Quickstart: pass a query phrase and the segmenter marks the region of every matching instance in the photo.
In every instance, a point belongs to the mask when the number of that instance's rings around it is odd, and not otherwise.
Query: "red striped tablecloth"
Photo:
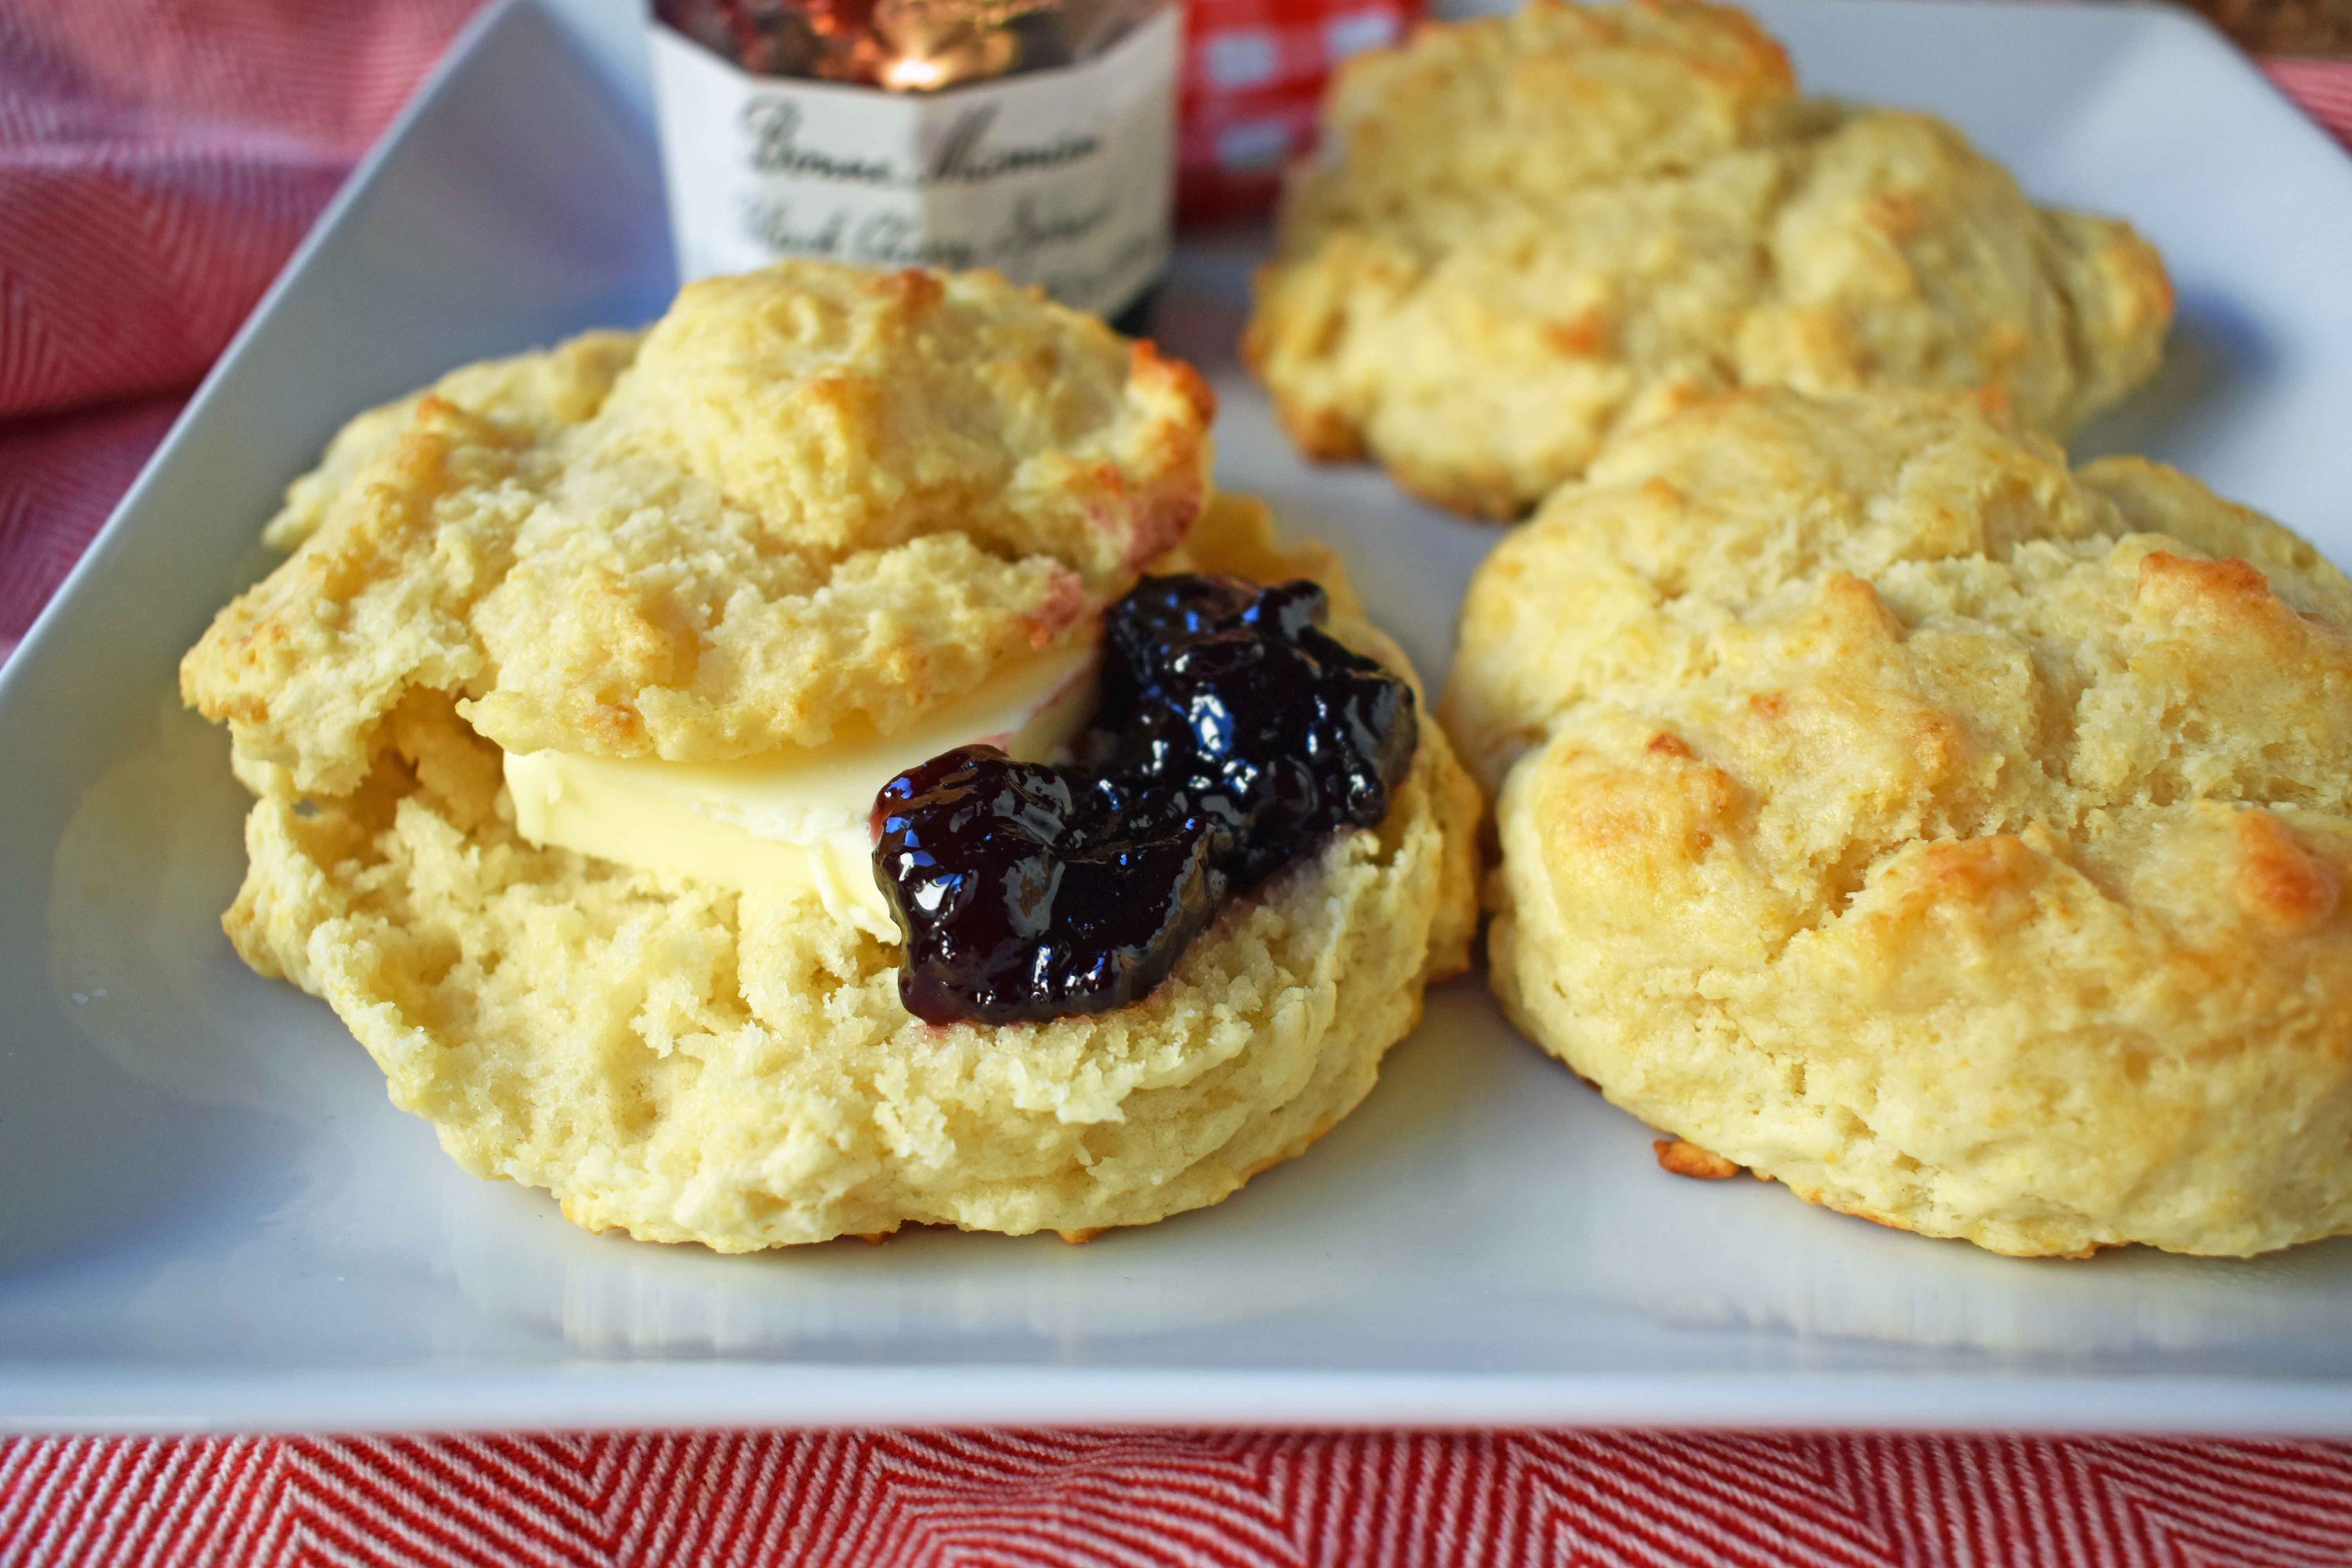
[[[968,1434],[687,1434],[415,1439],[16,1440],[0,1443],[0,1564],[2352,1564],[2352,1446],[2234,1442],[1843,1436],[1257,1434],[991,1432]],[[477,0],[0,0],[0,656],[21,636],[311,219]],[[2279,84],[2352,146],[2352,61],[2270,60]]]

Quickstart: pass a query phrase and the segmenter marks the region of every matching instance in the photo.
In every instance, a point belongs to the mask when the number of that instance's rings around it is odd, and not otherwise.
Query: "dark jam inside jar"
[[[877,796],[875,870],[907,942],[899,990],[908,1010],[927,1021],[1005,1023],[1114,1009],[1150,993],[1227,900],[1246,892],[1346,828],[1376,826],[1407,771],[1418,740],[1411,688],[1324,632],[1325,593],[1308,581],[1265,586],[1226,576],[1148,577],[1106,614],[1100,703],[1084,766],[1018,763],[992,747],[959,747],[889,781]]]

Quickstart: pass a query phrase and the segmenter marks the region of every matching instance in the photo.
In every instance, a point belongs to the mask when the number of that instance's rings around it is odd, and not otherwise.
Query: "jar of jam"
[[[649,39],[673,227],[684,279],[749,269],[784,257],[810,256],[884,266],[992,268],[1076,307],[1116,318],[1140,301],[1166,267],[1171,243],[1180,12],[1165,0],[659,0]]]

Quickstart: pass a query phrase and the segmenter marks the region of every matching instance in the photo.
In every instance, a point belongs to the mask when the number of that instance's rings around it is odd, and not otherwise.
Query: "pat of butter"
[[[791,747],[718,764],[609,759],[552,751],[505,754],[504,768],[520,832],[535,845],[558,847],[641,868],[668,871],[748,889],[787,882],[814,887],[832,917],[888,941],[899,934],[872,868],[871,814],[880,787],[901,772],[960,745],[992,743],[1019,760],[1047,761],[1066,752],[1092,715],[1097,648],[1090,641],[1022,661],[898,732],[885,736],[865,728],[814,748]]]

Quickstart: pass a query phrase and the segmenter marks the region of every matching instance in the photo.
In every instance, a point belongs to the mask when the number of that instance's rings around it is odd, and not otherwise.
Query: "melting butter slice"
[[[832,917],[888,941],[900,934],[873,872],[870,817],[877,792],[890,778],[941,752],[964,744],[995,744],[1020,761],[1050,761],[1066,753],[1094,709],[1097,649],[1091,641],[1021,661],[908,729],[884,737],[866,729],[814,748],[792,747],[719,764],[610,759],[553,751],[505,754],[504,770],[522,836],[541,847],[558,847],[640,868],[674,872],[748,890],[781,884],[813,886]]]

